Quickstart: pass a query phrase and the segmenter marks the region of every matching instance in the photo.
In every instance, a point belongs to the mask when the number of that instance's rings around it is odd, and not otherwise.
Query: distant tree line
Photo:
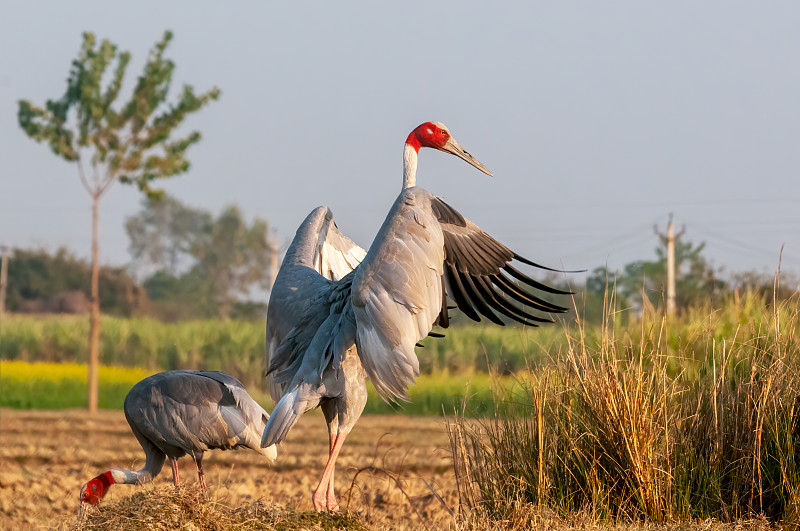
[[[91,266],[87,261],[77,258],[68,250],[62,247],[52,253],[42,249],[31,250],[14,249],[8,264],[8,281],[6,299],[7,311],[25,313],[88,313],[90,308],[90,276]],[[132,316],[145,312],[147,295],[143,287],[136,284],[123,267],[100,267],[99,284],[104,297],[101,302],[101,310],[105,313],[120,316]]]
[[[265,318],[268,283],[274,249],[270,242],[267,221],[257,218],[248,224],[238,206],[229,206],[216,216],[206,210],[190,207],[167,195],[161,198],[145,198],[141,211],[125,221],[132,261],[125,267],[101,267],[100,272],[101,307],[104,314],[126,317],[147,315],[168,322],[208,318],[252,320]],[[81,313],[89,311],[89,264],[62,248],[53,253],[42,250],[15,250],[9,263],[7,306],[8,311],[30,313]],[[578,313],[589,322],[600,322],[604,314],[604,303],[612,293],[614,307],[633,317],[662,310],[665,297],[666,271],[666,249],[663,242],[655,249],[655,259],[634,261],[614,272],[602,267],[593,270],[583,285],[568,285],[569,275],[552,275],[548,282],[574,291]],[[756,291],[767,300],[788,298],[797,292],[800,280],[785,276],[776,287],[773,275],[751,271],[727,274],[711,265],[703,254],[704,243],[696,244],[682,237],[676,241],[677,303],[679,311],[700,304],[719,306],[747,291]],[[454,316],[456,324],[467,321]],[[574,311],[565,318],[574,319]]]
[[[259,319],[265,318],[271,247],[268,241],[268,223],[258,217],[248,224],[238,206],[228,206],[216,217],[210,212],[185,206],[170,196],[159,198],[147,198],[140,213],[129,218],[126,223],[133,260],[127,268],[105,266],[100,268],[101,311],[106,314],[127,317],[148,315],[167,321],[214,318]],[[90,307],[90,264],[62,248],[56,251],[15,249],[9,261],[7,303],[8,311],[26,313],[87,313]]]

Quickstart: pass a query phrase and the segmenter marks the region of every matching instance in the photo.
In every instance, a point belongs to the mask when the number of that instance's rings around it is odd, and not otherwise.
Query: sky
[[[170,28],[175,35],[166,55],[176,63],[172,93],[189,83],[199,92],[218,86],[223,97],[187,119],[183,131],[200,130],[204,140],[189,150],[190,172],[164,182],[164,190],[191,206],[217,212],[236,203],[249,217],[265,218],[284,245],[307,214],[319,204],[330,207],[340,229],[367,248],[402,186],[402,144],[412,128],[425,121],[443,121],[456,139],[495,174],[491,179],[453,156],[425,149],[420,154],[418,184],[438,195],[511,249],[540,263],[572,269],[619,268],[632,260],[651,259],[670,212],[688,240],[705,243],[708,260],[727,271],[775,271],[783,245],[782,270],[800,274],[800,31],[800,3],[727,1],[623,2],[525,1],[497,2],[150,2],[137,3],[5,1],[0,27],[0,244],[25,248],[66,246],[83,258],[90,250],[90,202],[74,167],[24,135],[15,117],[19,98],[39,104],[62,96],[69,67],[79,49],[83,30],[109,39],[133,55],[122,95],[128,95],[152,45]],[[104,264],[123,265],[131,260],[123,221],[141,210],[141,194],[133,187],[116,184],[101,201],[100,258]]]

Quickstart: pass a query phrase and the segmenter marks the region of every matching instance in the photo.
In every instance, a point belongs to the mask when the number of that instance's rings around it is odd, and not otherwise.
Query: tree
[[[234,206],[228,206],[219,216],[206,234],[192,245],[192,254],[197,258],[199,270],[208,281],[218,305],[218,317],[225,319],[229,318],[235,302],[240,295],[247,295],[255,284],[265,290],[268,286],[268,271],[271,248],[268,243],[268,226],[266,221],[256,218],[251,226],[247,225],[239,209]]]
[[[269,280],[269,268],[272,248],[268,243],[268,223],[258,217],[249,226],[237,206],[228,206],[216,219],[210,212],[185,206],[172,197],[166,196],[158,200],[146,199],[143,209],[139,214],[126,220],[126,227],[130,240],[129,249],[133,257],[133,265],[139,273],[150,273],[144,283],[151,300],[181,300],[191,302],[197,310],[209,315],[211,309],[220,318],[227,319],[233,314],[250,315],[260,310],[261,306],[241,303],[240,297],[249,294],[253,288],[267,289]]]
[[[137,215],[126,219],[125,227],[130,241],[129,250],[133,258],[133,267],[142,278],[157,272],[168,273],[173,276],[179,276],[185,269],[186,263],[192,252],[192,244],[204,234],[210,231],[214,221],[211,213],[206,211],[189,207],[169,195],[158,198],[146,198],[142,211]]]
[[[197,96],[191,86],[185,85],[176,103],[167,103],[175,64],[163,56],[173,34],[166,30],[162,39],[155,44],[128,101],[115,109],[130,58],[130,52],[118,52],[117,46],[105,39],[97,46],[93,33],[84,33],[81,49],[69,72],[66,91],[60,99],[48,100],[43,108],[24,100],[19,101],[18,121],[25,133],[38,142],[47,142],[56,155],[76,164],[80,180],[92,200],[91,293],[88,408],[91,413],[97,410],[98,357],[100,322],[98,239],[98,212],[100,199],[115,182],[134,185],[147,196],[156,197],[162,192],[152,187],[154,181],[184,173],[190,168],[185,151],[200,140],[200,132],[194,131],[183,137],[173,138],[174,131],[188,115],[197,111],[219,97],[220,92],[216,87]]]
[[[8,268],[9,289],[8,294],[8,306],[11,311],[20,312],[58,312],[77,313],[88,310],[90,289],[91,265],[85,261],[76,257],[63,247],[52,253],[42,249],[28,250],[15,248]],[[105,266],[100,268],[99,283],[104,296],[101,302],[102,313],[125,316],[141,313],[146,305],[146,297],[144,289],[136,285],[124,268],[110,267]]]

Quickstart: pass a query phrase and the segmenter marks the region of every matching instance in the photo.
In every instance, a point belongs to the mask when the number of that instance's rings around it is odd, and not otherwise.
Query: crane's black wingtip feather
[[[553,294],[562,295],[569,295],[570,292],[551,287],[541,283],[529,277],[513,267],[508,263],[503,266],[504,270],[508,272],[511,276],[533,288]]]
[[[557,269],[542,265],[532,261],[514,252],[513,257],[516,260],[531,266],[541,269],[559,273],[571,273],[569,274],[584,273],[589,270],[565,270]]]
[[[509,296],[524,305],[546,312],[564,313],[568,309],[535,296],[531,293],[523,290],[516,284],[502,274],[498,273],[489,277],[490,281],[495,284],[502,293]]]

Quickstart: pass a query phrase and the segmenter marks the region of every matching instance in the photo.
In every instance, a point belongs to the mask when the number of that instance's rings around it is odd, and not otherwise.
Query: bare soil
[[[144,455],[120,411],[102,411],[91,417],[83,410],[49,411],[23,411],[0,409],[0,529],[68,528],[76,522],[79,490],[86,481],[111,468],[140,469],[144,462]],[[397,416],[363,416],[345,443],[337,464],[336,489],[342,509],[355,514],[370,528],[440,529],[452,527],[453,520],[437,495],[451,508],[456,506],[455,486],[444,420],[437,418]],[[234,508],[261,500],[269,504],[280,504],[298,511],[312,511],[311,493],[318,481],[327,458],[328,439],[323,416],[310,412],[303,417],[279,449],[277,462],[270,466],[260,455],[247,450],[207,453],[203,464],[212,498]],[[103,503],[119,501],[142,489],[162,488],[172,482],[168,462],[152,486],[114,485]],[[198,488],[196,469],[190,457],[181,460],[181,480],[186,489]]]

